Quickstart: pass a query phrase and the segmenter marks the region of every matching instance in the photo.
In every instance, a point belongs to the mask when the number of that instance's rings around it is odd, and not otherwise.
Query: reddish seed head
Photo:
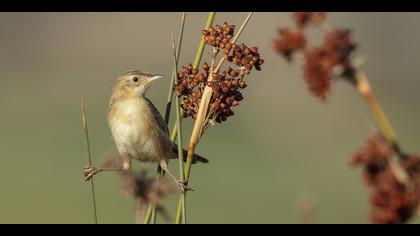
[[[326,14],[323,12],[295,12],[293,15],[295,22],[296,26],[301,29],[305,27],[310,24],[319,24],[326,20]]]
[[[286,60],[290,62],[294,53],[297,52],[304,50],[306,46],[306,39],[302,32],[300,31],[293,32],[288,28],[281,28],[279,31],[279,38],[274,41],[274,49],[280,54],[284,57],[286,58]]]

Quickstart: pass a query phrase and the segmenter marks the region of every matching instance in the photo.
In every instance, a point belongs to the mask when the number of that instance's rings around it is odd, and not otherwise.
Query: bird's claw
[[[89,181],[93,176],[99,172],[100,172],[100,170],[93,166],[85,166],[84,169],[84,173],[85,181]]]
[[[185,193],[187,191],[194,191],[193,189],[187,186],[187,181],[179,180],[176,181],[176,182],[181,193]]]

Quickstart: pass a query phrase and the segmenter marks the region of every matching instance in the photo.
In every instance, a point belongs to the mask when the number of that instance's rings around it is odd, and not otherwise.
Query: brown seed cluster
[[[288,62],[292,62],[292,57],[294,53],[304,50],[306,45],[306,39],[302,32],[303,31],[292,31],[290,28],[286,27],[287,28],[283,28],[279,29],[278,34],[279,32],[279,38],[275,39],[274,42],[274,49],[285,58]]]
[[[184,112],[184,117],[191,117],[196,120],[201,99],[206,85],[212,88],[214,93],[210,102],[207,120],[209,122],[214,121],[220,123],[227,120],[227,118],[233,115],[232,107],[238,106],[244,97],[240,91],[248,86],[244,79],[253,69],[261,70],[261,66],[264,62],[260,55],[257,47],[249,47],[244,44],[239,45],[231,42],[234,31],[234,26],[225,22],[223,26],[216,25],[216,27],[211,27],[207,30],[202,31],[206,43],[214,49],[216,49],[216,54],[223,49],[222,53],[225,60],[233,65],[227,67],[224,71],[216,73],[212,72],[210,67],[206,62],[202,65],[201,70],[193,68],[192,64],[182,67],[178,74],[178,78],[177,83],[173,86],[177,96],[182,98],[182,102],[181,107]],[[213,80],[209,80],[211,72]]]
[[[373,207],[371,218],[372,223],[381,224],[391,224],[404,223],[414,215],[420,204],[420,156],[413,156],[401,162],[402,166],[408,174],[410,178],[410,185],[408,186],[398,181],[388,165],[388,161],[392,155],[396,154],[391,145],[380,135],[376,135],[369,139],[367,146],[355,154],[351,160],[352,165],[364,167],[364,179],[366,184],[370,190],[370,201]]]
[[[324,41],[321,46],[315,47],[306,47],[307,39],[304,33],[305,27],[311,24],[318,24],[324,21],[326,17],[325,13],[311,13],[295,13],[294,16],[296,23],[297,30],[294,32],[289,29],[281,29],[280,37],[274,41],[274,47],[276,51],[286,58],[286,60],[290,61],[294,53],[303,52],[305,56],[304,75],[310,91],[316,96],[325,101],[330,91],[332,78],[337,77],[342,77],[354,83],[355,70],[350,61],[350,57],[356,46],[352,39],[350,30],[335,29],[325,32]]]
[[[253,65],[257,70],[261,70],[260,65],[264,64],[264,60],[261,58],[257,47],[248,48],[244,43],[239,45],[231,42],[233,35],[235,27],[234,25],[229,25],[226,21],[223,26],[217,25],[206,30],[203,30],[202,33],[207,45],[223,50],[223,56],[228,62],[232,62],[238,66],[243,66],[246,68],[245,73],[249,75],[249,71],[252,70]]]
[[[206,30],[206,29],[202,30],[202,33],[207,44],[213,47],[230,50],[233,46],[230,42],[233,37],[234,29],[235,29],[235,25],[230,25],[226,22],[222,25],[224,26],[216,25],[215,27],[211,26],[210,28]]]
[[[301,29],[311,24],[315,24],[314,25],[322,23],[326,18],[326,13],[322,12],[295,12],[293,15],[294,20],[297,28]]]

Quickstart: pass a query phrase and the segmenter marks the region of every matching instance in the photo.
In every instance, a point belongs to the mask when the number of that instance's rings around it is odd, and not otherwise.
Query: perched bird
[[[114,168],[97,168],[90,166],[85,166],[85,180],[90,180],[94,174],[104,171],[121,171],[131,169],[131,159],[143,162],[158,162],[163,170],[167,172],[172,179],[176,182],[182,191],[187,190],[186,183],[178,180],[169,170],[167,164],[169,160],[178,158],[178,148],[176,144],[171,141],[167,125],[158,110],[149,99],[145,97],[146,93],[152,82],[163,77],[160,75],[153,75],[136,70],[123,73],[117,80],[113,86],[110,100],[108,108],[108,123],[121,160],[121,166]],[[198,155],[193,155],[193,163],[198,162],[208,163],[208,160]],[[183,150],[185,159],[187,152]]]

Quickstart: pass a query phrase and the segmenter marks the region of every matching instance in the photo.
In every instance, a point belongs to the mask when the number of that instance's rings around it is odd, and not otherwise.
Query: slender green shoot
[[[164,118],[166,123],[169,124],[170,115],[172,103],[173,95],[173,84],[175,83],[177,72],[176,73],[176,68],[174,67],[172,72],[170,85],[168,87],[168,94],[167,101]],[[181,24],[178,37],[177,51],[176,58],[176,64],[177,66],[179,60],[179,56],[181,49],[185,24],[186,14],[184,11],[181,16]],[[148,224],[150,223],[155,224],[156,222],[156,207],[151,204],[149,204],[145,217],[144,222],[144,224]],[[157,172],[158,178],[162,178],[164,176],[164,172],[161,168],[159,164],[158,164],[157,168]]]
[[[176,122],[178,129],[177,141],[178,145],[178,154],[179,170],[180,180],[183,181],[185,180],[184,176],[183,155],[183,149],[182,124],[182,120],[180,108],[180,99],[181,98],[177,97],[175,98],[176,102]],[[172,34],[172,38],[174,65],[175,73],[173,78],[172,78],[175,83],[176,74],[177,75],[178,74],[177,65],[177,57],[175,47],[175,41]],[[181,195],[182,211],[183,220],[183,224],[186,224],[186,198],[185,200],[186,195],[184,191]]]

